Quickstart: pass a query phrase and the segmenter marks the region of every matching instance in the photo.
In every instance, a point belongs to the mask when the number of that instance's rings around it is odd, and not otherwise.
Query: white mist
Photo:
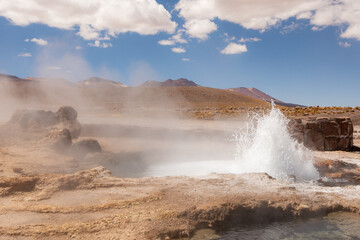
[[[262,116],[257,115],[246,122],[246,125],[239,129],[234,138],[236,149],[232,148],[235,155],[233,159],[216,159],[197,158],[195,153],[192,160],[190,155],[183,159],[179,159],[176,161],[169,161],[174,158],[170,153],[168,160],[159,164],[150,164],[144,175],[147,176],[168,176],[185,175],[189,176],[204,175],[212,173],[233,173],[237,174],[242,173],[265,172],[275,178],[285,180],[295,178],[299,181],[315,180],[319,178],[319,174],[313,164],[312,152],[292,138],[288,130],[288,120],[280,111],[273,106],[271,112]],[[204,151],[197,148],[198,143],[193,145],[194,151]],[[218,151],[226,151],[230,149],[220,149]],[[234,142],[228,142],[228,144],[234,144]]]
[[[297,180],[314,180],[319,178],[319,174],[313,164],[313,157],[311,151],[307,149],[301,144],[292,138],[288,130],[288,120],[280,111],[273,106],[271,112],[261,117],[257,116],[247,123],[246,130],[236,134],[237,148],[236,160],[238,164],[236,172],[265,172],[274,177],[280,179],[287,179],[292,176],[295,176]]]

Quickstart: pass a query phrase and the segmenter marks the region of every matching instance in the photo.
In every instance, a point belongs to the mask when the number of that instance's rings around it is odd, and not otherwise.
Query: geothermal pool
[[[339,212],[335,213],[332,213],[325,217],[306,220],[301,220],[289,222],[280,222],[264,225],[244,225],[235,227],[223,232],[216,233],[212,230],[199,230],[191,240],[226,240],[239,239],[248,240],[252,239],[263,240],[271,240],[275,239],[288,240],[295,240],[299,239],[316,240],[320,239],[325,240],[333,240],[360,239],[360,215],[358,214],[343,212]]]

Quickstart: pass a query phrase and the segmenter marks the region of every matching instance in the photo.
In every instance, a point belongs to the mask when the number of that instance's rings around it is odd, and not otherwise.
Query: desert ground
[[[79,113],[78,120],[81,125],[81,134],[70,149],[54,147],[56,143],[48,133],[50,129],[55,130],[59,125],[47,127],[36,122],[25,122],[12,119],[2,123],[0,153],[0,202],[0,239],[7,239],[157,239],[167,239],[190,238],[200,229],[222,230],[241,223],[254,224],[323,216],[332,212],[345,211],[360,213],[359,187],[360,179],[360,154],[355,151],[313,151],[315,165],[320,173],[319,180],[312,183],[277,179],[266,173],[251,173],[235,174],[225,167],[231,165],[237,150],[233,135],[245,125],[245,116],[207,120],[190,117],[180,119],[163,115],[150,118],[134,118],[134,114],[109,114]],[[101,150],[87,144],[82,152],[71,151],[77,143],[91,139],[98,140]],[[359,145],[360,125],[355,125],[354,144]]]

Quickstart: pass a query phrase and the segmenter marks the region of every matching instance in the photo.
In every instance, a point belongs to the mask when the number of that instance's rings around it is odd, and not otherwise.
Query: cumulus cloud
[[[180,43],[187,43],[187,40],[183,38],[183,33],[186,31],[183,29],[179,29],[176,34],[171,37],[171,40],[172,38],[175,42]]]
[[[183,29],[179,29],[176,34],[173,35],[173,36],[166,40],[161,40],[157,42],[161,45],[175,45],[177,43],[187,43],[187,40],[183,38],[183,33],[186,31]]]
[[[112,47],[112,44],[110,43],[102,42],[99,40],[97,40],[92,43],[88,43],[89,46],[94,47],[105,48]]]
[[[223,54],[229,55],[234,54],[240,54],[246,52],[247,52],[247,48],[245,44],[244,44],[231,43],[227,45],[221,52]]]
[[[205,40],[207,39],[209,34],[217,30],[217,25],[213,22],[208,19],[201,19],[199,20],[197,19],[193,19],[188,21],[184,24],[186,31],[191,37],[196,38],[203,40]]]
[[[340,36],[340,37],[345,38],[352,38],[360,40],[360,1],[356,0],[340,0],[342,1],[337,1],[325,7],[318,10],[313,16],[310,21],[311,24],[322,27],[331,26],[342,26],[346,25],[347,26]]]
[[[238,41],[242,43],[249,42],[256,42],[261,41],[261,39],[256,37],[253,37],[249,38],[242,38]]]
[[[18,56],[21,57],[32,57],[32,54],[30,53],[19,53]]]
[[[185,53],[186,51],[184,48],[180,47],[174,47],[176,48],[172,48],[171,50],[176,53]]]
[[[49,43],[45,40],[41,38],[34,38],[30,39],[25,39],[25,42],[33,42],[39,45],[44,46],[48,44]]]
[[[229,0],[225,1],[221,0],[181,0],[176,4],[175,9],[179,11],[179,15],[185,19],[184,27],[186,28],[189,35],[202,39],[206,39],[208,34],[216,30],[216,25],[213,21],[215,18],[237,24],[247,29],[257,30],[262,32],[272,27],[276,26],[283,21],[293,17],[297,19],[308,19],[314,30],[320,30],[327,26],[339,26],[345,29],[340,36],[343,38],[354,38],[360,40],[360,0],[354,0],[271,0]],[[295,25],[292,25],[288,30],[292,30]]]
[[[178,25],[171,20],[171,15],[162,5],[153,0],[139,0],[135,1],[131,0],[112,1],[104,0],[91,0],[93,1],[81,0],[75,1],[69,0],[55,1],[33,0],[27,0],[25,5],[24,0],[0,0],[0,15],[8,19],[14,24],[22,26],[26,26],[32,23],[38,23],[62,29],[78,29],[78,35],[87,40],[102,40],[103,36],[115,36],[118,34],[128,32],[135,32],[144,35],[151,35],[160,32],[164,32],[173,33]]]
[[[188,58],[182,58],[182,61],[190,61],[190,59]]]
[[[162,40],[158,41],[158,44],[163,45],[166,45],[164,46],[169,45],[173,45],[176,43],[172,40]]]
[[[339,46],[346,48],[352,47],[351,46],[351,44],[347,42],[339,42]]]
[[[75,49],[78,50],[82,50],[82,47],[80,46],[76,46]]]

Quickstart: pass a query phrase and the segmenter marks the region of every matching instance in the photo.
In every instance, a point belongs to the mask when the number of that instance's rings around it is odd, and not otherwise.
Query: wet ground
[[[249,240],[271,240],[275,239],[284,240],[300,240],[304,239],[311,240],[355,240],[360,239],[360,215],[346,212],[338,212],[334,213],[331,213],[326,216],[322,217],[283,222],[277,222],[269,224],[242,225],[223,231],[216,232],[215,230],[207,229],[203,229],[196,232],[193,237],[188,238],[192,240],[232,240],[236,239]]]

